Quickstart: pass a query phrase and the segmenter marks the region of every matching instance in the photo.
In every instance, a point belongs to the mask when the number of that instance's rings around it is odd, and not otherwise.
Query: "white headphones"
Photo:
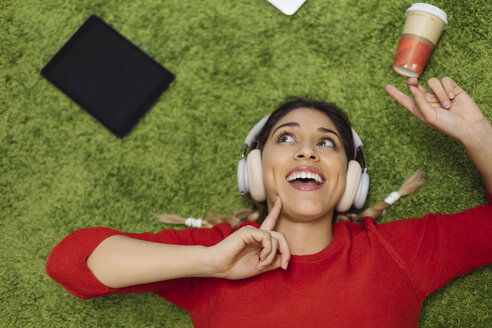
[[[263,183],[261,160],[261,151],[255,147],[246,157],[248,149],[250,149],[256,141],[257,136],[267,121],[270,115],[267,115],[256,124],[248,134],[244,142],[244,148],[241,159],[238,164],[237,178],[239,191],[243,195],[250,193],[252,198],[257,202],[261,202],[265,201],[265,189]],[[346,187],[344,193],[336,207],[336,211],[341,212],[346,212],[353,206],[360,210],[364,205],[367,197],[369,184],[369,177],[365,163],[364,155],[362,151],[362,141],[353,128],[352,133],[354,141],[354,158],[348,162]],[[364,168],[363,171],[357,159],[359,153]]]

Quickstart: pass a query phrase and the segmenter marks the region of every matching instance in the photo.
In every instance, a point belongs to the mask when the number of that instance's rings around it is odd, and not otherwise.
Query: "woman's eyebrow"
[[[272,135],[275,134],[276,131],[283,127],[289,126],[293,126],[298,127],[300,126],[299,123],[295,122],[289,122],[285,123],[277,127],[272,133]]]
[[[289,127],[293,126],[294,127],[300,127],[300,124],[296,122],[288,122],[283,124],[282,124],[275,129],[272,133],[272,135],[275,134],[276,131],[283,127],[289,126]],[[330,133],[334,134],[341,140],[342,140],[338,133],[330,129],[322,127],[321,127],[317,129],[319,130],[318,131],[325,133]]]
[[[341,141],[341,137],[334,131],[330,129],[322,127],[321,127],[317,129],[319,130],[318,131],[326,133],[330,133],[335,134]]]

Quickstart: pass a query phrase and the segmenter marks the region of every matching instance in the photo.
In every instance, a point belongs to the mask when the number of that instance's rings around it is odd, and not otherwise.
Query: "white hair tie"
[[[196,219],[191,217],[185,220],[185,225],[191,227],[196,228],[200,228],[202,224],[202,219],[200,218]]]
[[[400,199],[400,195],[396,192],[392,192],[385,200],[384,198],[384,202],[389,203],[387,204],[391,205],[399,199]]]

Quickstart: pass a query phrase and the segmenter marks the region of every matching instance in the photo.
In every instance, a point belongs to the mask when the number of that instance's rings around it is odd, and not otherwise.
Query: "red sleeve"
[[[428,214],[424,218],[400,220],[383,224],[377,226],[377,230],[380,235],[390,246],[407,268],[412,280],[417,281],[425,296],[449,283],[455,278],[492,262],[492,195],[488,194],[489,203],[463,212],[450,215]]]
[[[188,308],[187,299],[191,300],[197,297],[200,291],[194,279],[178,279],[160,282],[139,285],[117,289],[110,288],[101,283],[92,273],[86,264],[86,259],[103,240],[114,235],[123,235],[142,240],[170,244],[211,246],[219,242],[233,231],[229,224],[223,223],[209,229],[164,230],[157,234],[147,233],[136,234],[120,232],[112,229],[99,227],[77,230],[69,235],[53,248],[47,260],[46,268],[47,274],[74,295],[84,299],[111,294],[132,292],[158,292],[162,296],[172,301],[176,298],[176,304],[184,308]],[[166,295],[166,290],[171,294],[175,292],[181,295]],[[186,295],[186,300],[182,296]]]

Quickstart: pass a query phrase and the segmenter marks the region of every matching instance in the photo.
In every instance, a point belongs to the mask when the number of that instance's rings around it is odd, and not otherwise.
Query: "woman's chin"
[[[287,218],[295,222],[309,222],[321,219],[327,218],[327,217],[331,218],[333,214],[333,208],[329,209],[325,208],[320,208],[319,204],[312,206],[308,206],[311,204],[298,204],[301,206],[284,206],[283,212]]]
[[[268,193],[268,203],[270,210],[278,194],[282,202],[282,214],[290,219],[290,220],[298,222],[307,222],[326,217],[327,216],[332,217],[335,205],[328,201],[326,195],[316,195],[310,192],[292,192],[292,190],[285,191],[284,189]]]

